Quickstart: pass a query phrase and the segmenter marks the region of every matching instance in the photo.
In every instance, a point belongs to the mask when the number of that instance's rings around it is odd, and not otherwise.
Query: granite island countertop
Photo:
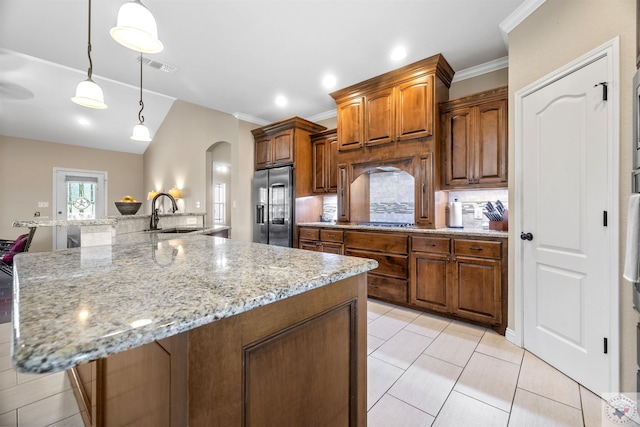
[[[333,222],[308,222],[295,224],[298,226],[302,226],[328,228],[342,229],[386,231],[403,232],[441,235],[445,234],[458,236],[471,237],[487,237],[508,238],[508,232],[491,230],[466,228],[448,228],[430,229],[415,227],[394,227],[374,226],[360,225],[356,223],[348,224],[341,224]]]
[[[80,363],[100,358],[190,330],[202,325],[305,292],[377,268],[377,262],[372,260],[244,242],[198,234],[181,235],[163,240],[149,233],[135,242],[34,253],[19,254],[15,259],[12,361],[17,371],[37,373],[61,371]]]

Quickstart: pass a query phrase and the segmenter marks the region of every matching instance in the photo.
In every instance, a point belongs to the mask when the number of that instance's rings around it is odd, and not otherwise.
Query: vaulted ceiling
[[[176,98],[263,124],[295,115],[318,120],[334,113],[335,105],[328,93],[441,52],[457,72],[507,57],[507,47],[498,25],[520,6],[524,0],[279,0],[143,0],[156,19],[159,36],[165,47],[161,53],[144,56],[157,63],[176,67],[174,74],[149,66],[143,68],[144,123],[155,133]],[[91,38],[94,79],[104,90],[108,110],[93,110],[71,103],[75,87],[87,74],[87,24],[88,0],[0,0],[0,134],[47,141],[136,153],[143,153],[148,144],[130,140],[131,130],[137,122],[140,72],[137,52],[124,48],[111,38],[109,31],[116,23],[118,9],[127,0],[93,0]],[[391,61],[390,52],[399,44],[407,49],[407,57],[399,61]],[[337,83],[334,89],[326,89],[321,81],[327,73],[335,75]],[[273,103],[276,95],[284,95],[289,102],[283,108]]]

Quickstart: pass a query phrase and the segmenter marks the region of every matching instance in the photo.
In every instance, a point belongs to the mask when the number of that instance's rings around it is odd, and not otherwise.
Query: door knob
[[[520,236],[521,240],[526,240],[530,241],[533,240],[533,236],[532,233],[526,233],[522,232]]]

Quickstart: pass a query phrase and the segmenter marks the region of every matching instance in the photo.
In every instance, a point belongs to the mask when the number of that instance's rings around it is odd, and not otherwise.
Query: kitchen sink
[[[148,230],[144,230],[147,232],[151,233],[172,234],[176,234],[191,233],[191,232],[203,230],[203,228],[166,228],[168,229]]]

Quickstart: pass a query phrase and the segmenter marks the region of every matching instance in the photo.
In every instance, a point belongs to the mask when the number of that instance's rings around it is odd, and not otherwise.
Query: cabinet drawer
[[[442,253],[450,253],[450,238],[425,237],[419,236],[420,237],[412,236],[412,250],[415,251],[429,252]]]
[[[403,254],[408,254],[408,235],[386,234],[381,233],[359,232],[346,231],[345,236],[346,248],[361,249],[372,251],[389,252]]]
[[[501,242],[484,241],[474,240],[468,240],[454,239],[454,253],[457,255],[465,255],[486,258],[493,258],[500,259],[502,256],[501,250],[502,246]]]
[[[299,239],[312,240],[320,240],[319,237],[319,229],[311,228],[300,228],[299,231]]]
[[[367,276],[368,288],[368,295],[374,297],[382,298],[391,301],[405,303],[407,302],[408,286],[407,281],[405,280],[394,279],[369,273]]]
[[[341,255],[343,254],[343,245],[334,243],[329,243],[323,242],[321,247],[321,251],[327,253],[331,253]]]
[[[343,243],[343,231],[333,230],[320,230],[320,240],[324,242],[330,242]]]
[[[373,259],[377,261],[379,265],[377,268],[371,271],[377,274],[403,279],[408,279],[408,256],[404,255],[393,255],[367,251],[345,249],[345,255]]]

